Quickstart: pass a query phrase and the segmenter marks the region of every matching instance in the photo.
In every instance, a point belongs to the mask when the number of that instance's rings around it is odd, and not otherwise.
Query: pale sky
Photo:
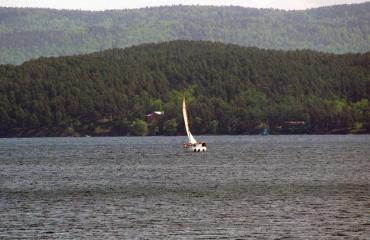
[[[370,0],[291,0],[231,0],[227,1],[219,0],[144,0],[140,1],[114,0],[0,0],[0,6],[5,7],[30,7],[45,8],[68,9],[96,10],[117,9],[127,9],[148,7],[170,5],[205,5],[228,6],[232,5],[245,7],[268,8],[291,9],[304,9],[330,5],[358,3],[369,1]]]

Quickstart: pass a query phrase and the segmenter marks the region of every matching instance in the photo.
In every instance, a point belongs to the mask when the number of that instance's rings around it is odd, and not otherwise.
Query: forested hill
[[[160,42],[180,39],[187,40],[204,40],[238,44],[244,46],[253,46],[270,49],[308,49],[334,53],[363,52],[370,51],[370,2],[361,4],[333,6],[302,11],[289,11],[232,7],[182,6],[148,8],[135,10],[122,10],[95,12],[39,9],[0,8],[0,63],[8,63],[19,64],[26,60],[43,56],[53,56],[70,55],[93,52],[113,48],[122,48],[143,43]]]
[[[191,126],[194,134],[228,134],[257,133],[265,127],[276,133],[304,133],[365,132],[370,130],[370,53],[338,55],[321,53],[310,51],[289,51],[263,50],[216,43],[192,41],[176,41],[158,44],[150,44],[121,49],[107,50],[100,53],[78,56],[51,58],[42,58],[27,62],[20,66],[6,65],[0,66],[0,136],[7,136],[111,135],[179,134],[184,131],[181,109],[181,102],[184,92],[187,97]],[[145,115],[155,111],[164,111],[164,115],[147,124]]]

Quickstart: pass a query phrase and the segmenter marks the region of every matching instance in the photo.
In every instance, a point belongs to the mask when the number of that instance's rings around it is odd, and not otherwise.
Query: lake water
[[[197,138],[209,142],[209,151],[205,153],[184,153],[181,146],[186,137],[158,137],[70,138],[0,139],[0,238],[73,239],[77,238],[98,239],[277,239],[370,239],[370,135],[347,136],[202,136]]]

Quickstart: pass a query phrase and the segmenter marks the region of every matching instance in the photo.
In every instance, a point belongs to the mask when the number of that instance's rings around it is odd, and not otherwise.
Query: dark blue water
[[[182,147],[185,137],[60,138],[0,139],[0,238],[74,239],[78,238],[95,239],[111,238],[126,239],[232,239],[240,238],[265,239],[370,239],[370,135],[357,136],[205,136],[197,138],[209,142],[209,151],[205,153],[184,153]]]

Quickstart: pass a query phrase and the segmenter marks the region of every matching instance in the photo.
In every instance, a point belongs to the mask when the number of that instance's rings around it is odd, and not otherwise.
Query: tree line
[[[184,130],[181,108],[181,101],[184,93],[187,99],[191,127],[193,134],[256,134],[266,127],[273,133],[331,133],[370,132],[370,53],[337,55],[306,50],[282,51],[242,47],[230,44],[195,41],[173,41],[156,44],[148,44],[122,49],[115,49],[86,55],[44,58],[29,61],[19,66],[9,65],[0,65],[0,136],[53,136],[76,135],[170,135],[183,134]],[[164,115],[152,122],[146,120],[146,115],[154,111],[164,111]]]

